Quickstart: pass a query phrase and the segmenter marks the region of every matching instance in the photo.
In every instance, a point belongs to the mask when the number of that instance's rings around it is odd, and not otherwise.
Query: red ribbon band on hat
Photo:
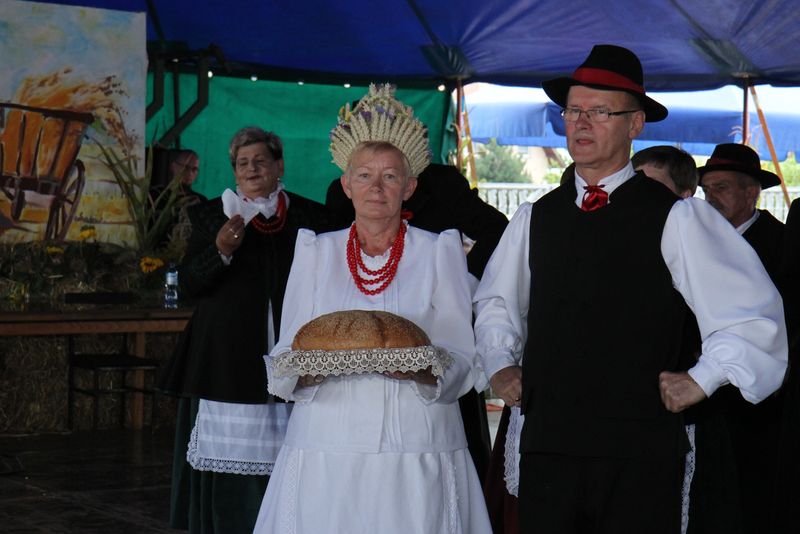
[[[577,69],[572,76],[576,81],[587,84],[605,85],[629,90],[643,94],[645,93],[644,87],[635,83],[628,78],[617,73],[608,70],[595,68],[582,67]]]
[[[720,158],[713,158],[713,157],[707,160],[706,166],[715,165],[735,165],[741,167],[747,167],[754,168],[753,166],[741,161],[732,160]],[[760,170],[760,167],[757,168]]]

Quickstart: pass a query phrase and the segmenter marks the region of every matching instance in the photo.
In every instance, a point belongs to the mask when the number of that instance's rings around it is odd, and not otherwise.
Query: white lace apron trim
[[[685,462],[685,472],[682,491],[682,505],[681,528],[681,534],[686,534],[688,529],[689,517],[690,495],[691,485],[695,468],[696,457],[695,430],[695,424],[685,425],[685,427],[690,444],[690,451],[686,453]]]
[[[298,481],[300,469],[299,462],[300,455],[298,449],[288,448],[284,468],[287,471],[282,480],[285,485],[284,491],[279,492],[279,500],[277,504],[278,517],[280,518],[281,533],[286,534],[296,534],[297,514],[296,504],[299,500],[298,489]]]
[[[297,350],[284,353],[272,360],[274,377],[284,377],[310,375],[336,376],[362,373],[399,371],[404,372],[421,370],[430,366],[434,376],[441,377],[453,362],[452,356],[444,349],[432,346],[422,346],[405,348],[381,348],[325,351],[327,350]]]
[[[506,436],[504,456],[505,464],[505,479],[507,491],[514,496],[518,496],[519,482],[519,469],[520,455],[519,450],[521,431],[524,420],[524,415],[522,415],[519,407],[513,406],[511,410]]]
[[[444,453],[439,455],[442,461],[442,466],[443,480],[445,495],[445,500],[447,508],[448,534],[459,534],[462,532],[458,506],[458,494],[456,480],[456,467],[453,461],[452,455],[448,453]]]
[[[200,399],[196,423],[192,431],[187,452],[187,461],[195,470],[248,475],[271,475],[279,450],[283,443],[291,410],[293,405],[285,403],[253,404],[225,403]]]

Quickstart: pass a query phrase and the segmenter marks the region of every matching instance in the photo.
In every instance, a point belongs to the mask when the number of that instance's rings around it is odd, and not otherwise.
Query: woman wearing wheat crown
[[[343,170],[342,185],[355,207],[355,221],[350,229],[318,235],[306,230],[300,232],[286,293],[280,341],[267,358],[270,392],[296,403],[254,532],[295,533],[491,533],[480,484],[467,448],[457,399],[473,386],[474,347],[467,268],[459,234],[451,229],[438,235],[408,226],[401,218],[401,203],[413,193],[417,176],[430,162],[426,130],[409,108],[395,99],[392,86],[372,87],[353,109],[343,108],[330,138],[334,162]],[[387,312],[416,324],[446,364],[404,371],[382,359],[387,347],[421,344],[401,341],[392,346],[393,331],[360,318],[374,312]],[[358,368],[328,370],[342,363],[341,350],[318,351],[320,369],[326,372],[287,374],[281,364],[297,352],[306,323],[327,313],[338,318],[318,349],[364,349]],[[411,350],[399,349],[393,355],[412,358]],[[357,313],[331,314],[344,310],[363,310]]]

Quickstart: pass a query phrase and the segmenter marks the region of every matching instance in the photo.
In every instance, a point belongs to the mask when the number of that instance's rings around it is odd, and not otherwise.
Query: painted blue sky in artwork
[[[146,21],[145,14],[13,0],[3,0],[0,4],[0,70],[3,74],[0,78],[0,101],[13,101],[15,93],[26,78],[58,72],[69,66],[72,70],[67,79],[94,83],[115,74],[123,84],[128,96],[118,100],[127,113],[125,123],[128,130],[144,137],[147,57],[146,52]]]

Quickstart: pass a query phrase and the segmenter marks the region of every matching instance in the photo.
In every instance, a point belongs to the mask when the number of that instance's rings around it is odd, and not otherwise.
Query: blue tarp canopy
[[[564,126],[559,107],[550,101],[541,89],[500,87],[481,84],[475,89],[467,92],[466,103],[473,141],[485,143],[494,137],[499,144],[529,146],[566,147]],[[732,85],[720,89],[688,93],[651,93],[652,97],[669,108],[669,116],[663,122],[647,123],[642,133],[634,143],[635,150],[658,144],[675,144],[695,155],[709,155],[717,143],[742,142],[743,90]],[[789,151],[796,152],[800,149],[800,88],[774,88],[770,86],[757,86],[756,90],[779,161],[785,159]],[[765,161],[771,159],[763,130],[751,99],[749,106],[750,116],[750,143]]]
[[[325,82],[395,80],[435,83],[456,78],[520,86],[539,86],[542,80],[570,73],[586,56],[593,43],[621,44],[635,51],[644,64],[647,90],[694,90],[740,83],[745,75],[755,84],[800,85],[800,11],[796,0],[658,0],[643,2],[628,0],[507,0],[503,1],[463,0],[454,3],[440,0],[313,0],[287,1],[247,0],[56,0],[60,3],[126,10],[148,11],[148,40],[183,42],[193,51],[216,45],[229,68],[244,71],[249,69],[263,77]]]
[[[148,122],[148,140],[172,127],[169,97],[175,74],[204,77],[206,65],[214,74],[207,106],[180,132],[180,141],[165,134],[157,140],[166,147],[178,142],[200,152],[203,169],[195,187],[208,196],[217,195],[232,178],[223,155],[234,125],[259,124],[276,130],[284,139],[287,157],[287,188],[319,200],[337,170],[329,163],[327,135],[339,105],[362,95],[367,82],[395,82],[401,90],[423,90],[431,102],[444,100],[436,88],[442,84],[451,89],[458,83],[483,82],[536,88],[545,79],[571,74],[597,42],[630,47],[643,61],[646,90],[679,91],[717,88],[729,84],[764,84],[800,86],[800,12],[796,0],[654,0],[642,3],[631,0],[503,0],[463,0],[456,2],[433,0],[49,0],[55,3],[119,10],[147,12],[147,38],[152,66],[166,62],[165,107]],[[436,141],[444,153],[453,135],[446,131],[450,118],[441,112],[428,125],[444,136]],[[328,92],[352,85],[352,89],[326,100],[309,97],[311,85]],[[253,76],[260,82],[226,93],[236,76],[247,79]],[[185,108],[195,97],[180,83],[180,109]],[[282,127],[277,112],[292,112],[293,129]],[[328,117],[325,127],[313,128],[318,116]],[[552,129],[559,117],[542,122],[542,127]],[[417,109],[426,98],[423,94],[414,104]],[[227,123],[215,120],[224,112]]]

